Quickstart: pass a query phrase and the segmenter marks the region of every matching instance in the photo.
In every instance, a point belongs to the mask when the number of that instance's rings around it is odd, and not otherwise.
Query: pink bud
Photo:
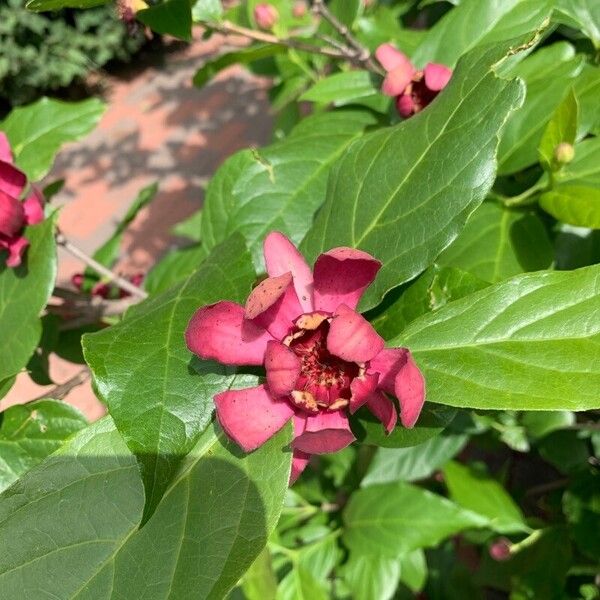
[[[303,0],[299,0],[295,2],[293,6],[292,13],[295,18],[303,18],[307,11],[307,7],[305,2]]]
[[[255,6],[254,11],[254,18],[257,24],[261,29],[268,30],[272,29],[279,17],[277,9],[269,3],[262,3]]]
[[[509,559],[511,554],[511,541],[504,537],[501,537],[494,541],[489,548],[489,553],[492,558],[497,561],[505,561]]]
[[[22,203],[18,200],[12,197],[0,190],[0,234],[9,237],[14,237],[20,233],[25,224],[25,214]]]
[[[84,277],[83,273],[75,273],[71,278],[71,282],[74,287],[78,290],[81,290],[83,283]]]

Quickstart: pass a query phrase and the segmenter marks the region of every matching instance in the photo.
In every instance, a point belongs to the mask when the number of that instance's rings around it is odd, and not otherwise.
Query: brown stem
[[[34,400],[53,399],[61,400],[65,398],[71,390],[86,382],[90,376],[89,368],[85,367],[65,382],[54,387],[46,393],[34,399]]]
[[[57,233],[56,238],[57,244],[64,248],[64,249],[101,275],[116,285],[121,289],[139,298],[144,299],[149,296],[146,292],[125,279],[117,275],[100,263],[88,255],[78,247],[66,239],[62,233]]]

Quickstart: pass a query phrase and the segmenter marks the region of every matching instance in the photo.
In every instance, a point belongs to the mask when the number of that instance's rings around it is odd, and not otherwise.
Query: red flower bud
[[[257,24],[261,29],[268,30],[272,29],[272,28],[278,20],[279,16],[277,9],[269,3],[260,3],[254,9],[254,18]]]
[[[494,541],[489,548],[489,553],[492,558],[497,561],[504,561],[510,558],[511,541],[506,538],[502,537]]]
[[[0,234],[9,237],[13,237],[20,233],[25,223],[25,212],[22,203],[18,200],[12,197],[0,190]]]
[[[305,2],[303,0],[299,0],[295,2],[293,6],[292,13],[295,18],[303,18],[307,11],[307,7]]]

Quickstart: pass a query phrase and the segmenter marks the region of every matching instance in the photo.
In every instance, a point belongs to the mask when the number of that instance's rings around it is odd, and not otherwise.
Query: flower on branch
[[[312,271],[290,240],[281,233],[273,232],[264,241],[264,253],[268,277],[253,289],[244,306],[226,300],[200,308],[191,319],[185,335],[188,348],[203,359],[213,359],[227,365],[265,365],[267,382],[254,388],[224,391],[215,396],[216,414],[223,429],[245,451],[255,450],[292,419],[294,428],[292,473],[291,482],[295,481],[306,465],[311,455],[339,451],[354,441],[348,417],[364,405],[380,420],[388,434],[397,424],[396,404],[385,394],[395,395],[399,402],[401,423],[407,428],[415,425],[425,399],[425,385],[422,375],[407,348],[384,348],[384,342],[368,321],[355,310],[363,293],[375,277],[382,264],[366,252],[346,247],[335,248],[319,256]]]
[[[376,57],[387,73],[382,86],[382,92],[386,95],[396,98],[396,108],[402,117],[407,118],[417,113],[430,104],[450,80],[453,70],[443,64],[428,63],[423,70],[417,70],[406,55],[390,44],[381,44],[376,51]]]
[[[24,173],[14,166],[12,152],[7,138],[4,133],[0,132],[0,248],[8,251],[6,262],[7,267],[18,267],[21,263],[24,252],[30,242],[22,235],[25,226],[38,223],[44,219],[42,194],[33,186],[24,200],[20,200],[27,188],[27,179]]]

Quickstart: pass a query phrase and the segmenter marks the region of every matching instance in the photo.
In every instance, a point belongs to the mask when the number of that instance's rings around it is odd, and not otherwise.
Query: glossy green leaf
[[[343,568],[343,576],[352,593],[352,597],[363,600],[388,600],[393,597],[398,584],[400,573],[400,565],[399,560],[380,555],[363,554],[353,551]]]
[[[600,189],[577,185],[561,185],[540,195],[539,203],[540,207],[560,221],[573,225],[595,229],[600,229]]]
[[[0,497],[0,540],[5,551],[0,558],[0,587],[8,597],[36,600],[41,597],[77,598],[93,600],[143,598],[158,600],[196,598],[219,599],[225,597],[262,549],[278,518],[289,476],[290,454],[282,450],[291,437],[288,427],[255,452],[244,456],[212,426],[203,434],[181,468],[172,486],[149,521],[139,530],[145,497],[137,465],[108,417],[87,428],[51,457],[33,469]]]
[[[597,100],[600,90],[600,67],[587,64],[585,64],[580,74],[573,82],[574,87],[579,106],[579,114],[578,139],[581,139],[591,132],[597,135],[600,133],[600,104]]]
[[[167,34],[188,42],[192,39],[192,20],[191,5],[189,0],[166,0],[158,4],[152,5],[148,8],[140,11],[136,13],[136,19],[147,26],[155,32],[161,34]]]
[[[567,93],[575,78],[583,69],[583,57],[574,55],[574,48],[563,41],[541,49],[517,65],[510,73],[523,78],[527,87],[527,96],[522,108],[511,117],[502,135],[498,153],[499,166],[498,173],[504,175],[514,173],[538,162],[538,149],[547,123]]]
[[[581,29],[592,41],[597,48],[600,48],[600,4],[595,0],[557,0],[556,4],[557,18],[568,25],[572,26],[576,29]]]
[[[241,585],[246,600],[275,600],[278,582],[274,572],[270,553],[268,547],[265,547],[244,575]]]
[[[444,539],[465,529],[481,527],[487,525],[487,519],[460,507],[447,499],[416,486],[403,482],[398,482],[364,488],[353,494],[344,512],[344,528],[343,540],[350,550],[365,554],[380,554],[396,559],[399,554],[420,548],[434,546]]]
[[[191,277],[168,291],[131,308],[120,324],[83,337],[84,355],[93,373],[97,390],[107,404],[117,427],[131,450],[140,461],[147,499],[147,515],[152,513],[170,482],[181,459],[191,448],[210,421],[213,409],[212,395],[231,386],[235,378],[235,370],[209,361],[199,361],[185,348],[184,333],[189,320],[197,308],[223,299],[242,301],[249,291],[255,275],[241,236],[234,236],[226,243],[216,248]]]
[[[578,126],[578,102],[572,87],[559,105],[546,127],[539,146],[540,161],[545,168],[555,170],[559,167],[554,154],[558,145],[562,143],[574,144],[576,139]]]
[[[218,172],[208,189],[202,223],[204,244],[209,249],[235,231],[239,231],[245,238],[257,268],[262,266],[262,244],[265,236],[272,230],[278,230],[289,236],[296,244],[302,239],[312,222],[315,211],[320,207],[325,197],[328,172],[332,164],[347,151],[348,145],[362,136],[365,128],[375,123],[375,118],[367,111],[349,110],[314,115],[305,119],[282,141],[252,152],[247,151],[231,158]],[[221,200],[227,193],[228,200],[223,204]]]
[[[464,229],[455,242],[436,259],[439,264],[458,268],[489,282],[497,282],[520,273],[545,269],[552,265],[554,252],[544,225],[536,214],[531,211],[510,210],[495,202],[485,202],[472,214]]]
[[[39,316],[46,304],[52,292],[56,276],[56,247],[54,237],[54,216],[37,225],[26,228],[24,235],[30,242],[21,265],[15,269],[6,267],[4,263],[4,251],[0,260],[0,338],[2,345],[2,356],[0,362],[0,382],[9,379],[23,369],[36,348],[42,333],[42,328]]]
[[[424,66],[428,62],[436,62],[453,66],[463,54],[479,45],[496,42],[527,34],[539,27],[540,23],[550,14],[551,2],[546,0],[477,0],[462,0],[459,6],[451,10],[430,29],[412,56],[413,61],[419,66]]]
[[[92,98],[78,102],[65,102],[43,97],[30,105],[13,109],[8,116],[0,125],[0,129],[6,133],[11,145],[17,166],[25,172],[31,181],[37,181],[46,175],[53,163],[55,155],[64,143],[78,140],[88,134],[98,123],[105,109],[105,104],[97,98]]]
[[[321,252],[335,246],[358,247],[376,256],[383,264],[377,278],[362,299],[362,310],[375,306],[389,290],[411,279],[427,268],[441,251],[458,235],[471,212],[481,203],[493,181],[498,132],[512,111],[519,106],[523,98],[521,82],[498,79],[492,69],[505,56],[513,42],[475,51],[462,59],[449,84],[435,101],[424,111],[396,126],[382,129],[363,136],[344,153],[330,174],[326,200],[302,246],[309,259],[314,259]]]
[[[452,461],[443,467],[444,479],[449,491],[451,499],[464,508],[479,514],[489,519],[488,527],[500,533],[515,533],[528,531],[522,512],[518,506],[501,484],[491,477],[484,470],[468,466]]]
[[[198,210],[191,215],[191,216],[175,225],[172,230],[175,235],[185,237],[196,242],[201,242],[201,226],[203,215],[203,210]]]
[[[575,423],[575,416],[573,412],[567,411],[529,411],[521,413],[521,423],[526,430],[528,436],[535,440],[543,437],[554,431],[569,427]]]
[[[107,0],[29,0],[26,4],[26,9],[33,11],[54,11],[65,8],[71,8],[86,9],[105,4]]]
[[[439,468],[461,451],[468,441],[468,436],[462,435],[438,435],[418,445],[407,448],[379,448],[371,461],[366,475],[361,482],[361,487],[367,487],[371,485],[399,481],[413,481],[429,477]]]
[[[381,84],[381,78],[374,75],[368,71],[358,70],[352,70],[331,75],[318,81],[300,96],[299,100],[327,103],[333,103],[336,105],[348,104],[354,100],[378,95]]]
[[[296,564],[292,569],[282,580],[279,584],[277,591],[276,600],[326,600],[330,597],[321,583],[315,579],[311,572]]]
[[[487,286],[487,282],[465,271],[451,267],[444,267],[434,264],[413,283],[394,301],[387,306],[385,300],[382,305],[383,309],[371,321],[378,333],[386,339],[391,339],[400,334],[409,323],[425,313],[437,310],[449,302],[466,296]],[[395,295],[397,290],[393,290],[390,295]],[[459,240],[463,237],[462,233]]]
[[[427,579],[427,562],[423,551],[419,549],[401,555],[399,560],[400,564],[400,578],[403,583],[408,586],[411,591],[415,592],[420,592],[423,588]]]
[[[199,244],[192,246],[173,250],[167,254],[157,263],[153,267],[149,272],[143,283],[143,288],[151,294],[161,293],[167,290],[174,285],[184,280],[196,271],[209,254],[205,247]]]
[[[219,72],[229,66],[236,64],[245,64],[271,57],[286,51],[285,47],[272,44],[257,44],[251,46],[223,54],[212,60],[207,61],[196,73],[193,78],[193,84],[198,87],[202,87]]]
[[[600,337],[600,266],[594,266],[573,271],[549,272],[522,275],[495,285],[446,306],[413,322],[399,339],[393,340],[389,345],[409,347],[425,375],[428,401],[456,406],[487,409],[547,410],[552,409],[584,410],[598,406],[597,391],[600,387],[600,371],[597,360]]]
[[[84,427],[87,423],[83,415],[75,408],[68,404],[53,400],[40,400],[26,404],[13,406],[0,413],[0,491],[4,490],[19,477],[60,447],[69,436]]]
[[[352,429],[359,442],[389,448],[403,448],[416,446],[441,433],[450,423],[456,415],[456,411],[450,408],[426,404],[416,425],[412,429],[407,429],[399,425],[388,435],[381,424],[367,409],[361,409],[351,421]]]

